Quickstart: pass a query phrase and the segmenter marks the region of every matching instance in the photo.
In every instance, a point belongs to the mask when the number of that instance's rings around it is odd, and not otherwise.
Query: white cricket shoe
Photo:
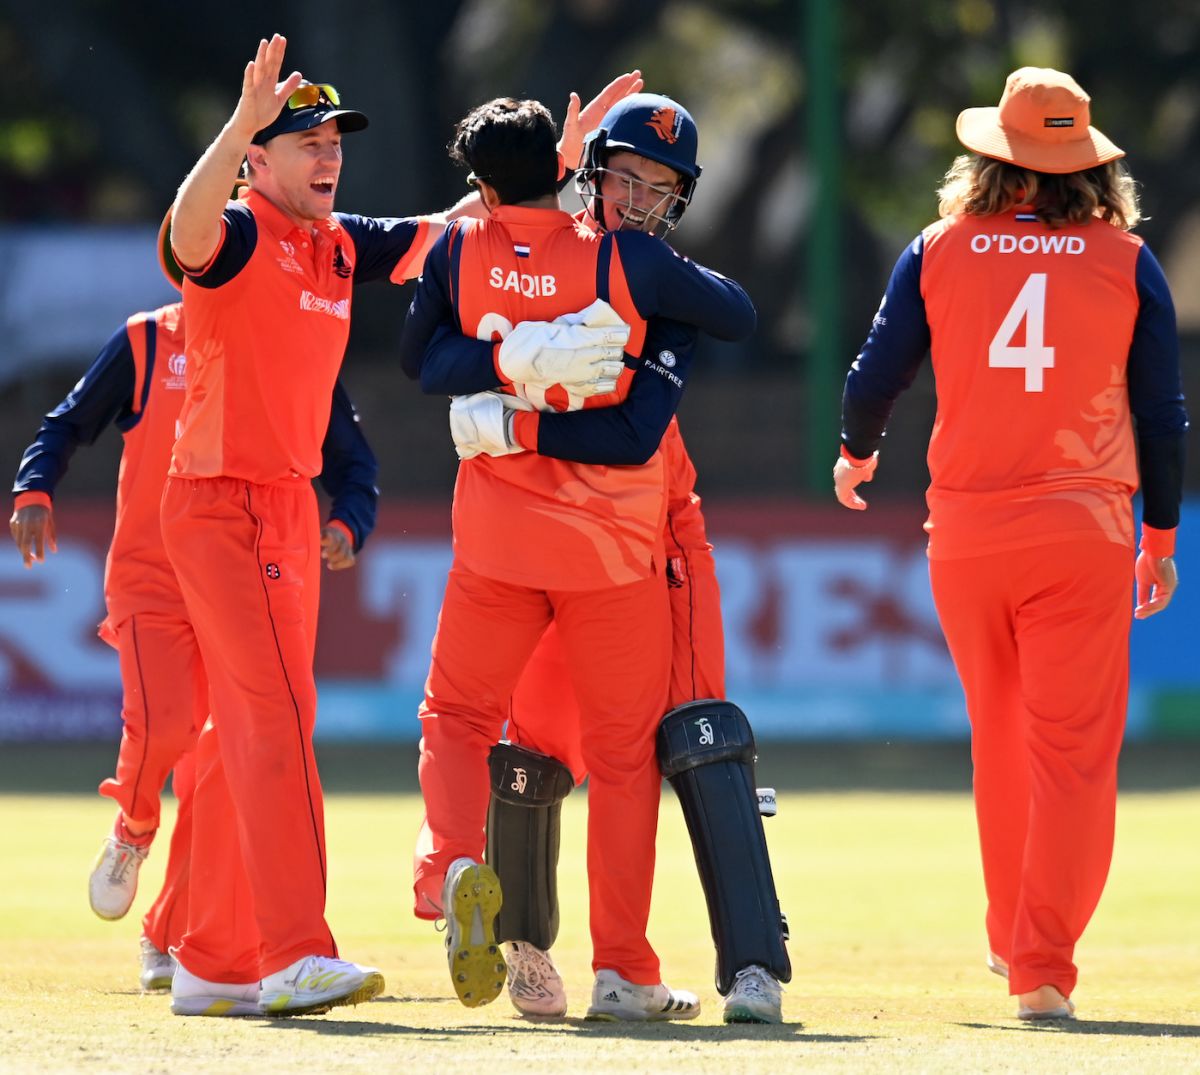
[[[377,969],[330,957],[314,955],[300,959],[283,969],[262,979],[258,1005],[262,1013],[274,1016],[285,1016],[326,1013],[331,1007],[364,1003],[377,997],[384,988],[384,978]]]
[[[503,902],[499,880],[492,868],[468,858],[459,858],[452,863],[446,875],[442,893],[443,911],[447,924],[446,942],[449,971],[458,998],[466,1007],[476,1007],[492,1002],[504,988],[507,968],[495,935],[495,921]]]
[[[1006,979],[1009,977],[1009,969],[1007,963],[999,956],[993,952],[989,951],[986,963],[988,970],[997,975]]]
[[[1035,990],[1021,994],[1018,999],[1018,1020],[1029,1021],[1074,1020],[1076,1011],[1074,1003],[1062,994],[1055,986],[1046,984]]]
[[[648,1021],[692,1019],[700,1014],[700,1001],[694,993],[673,990],[661,983],[652,986],[638,985],[627,981],[613,970],[602,969],[597,972],[593,988],[591,1004],[586,1015],[587,1020],[612,1021]]]
[[[728,1023],[782,1023],[782,987],[778,979],[761,965],[750,965],[736,973],[734,982],[724,1001],[723,1022]]]
[[[105,920],[121,919],[130,909],[136,894],[139,868],[149,853],[149,845],[139,846],[122,842],[111,835],[106,837],[94,864],[89,880],[89,902],[94,913]]]
[[[517,1011],[526,1016],[543,1017],[560,1017],[566,1015],[567,1003],[564,984],[548,952],[526,942],[512,942],[508,945],[507,960],[507,987],[510,1000]]]
[[[146,993],[167,992],[171,990],[176,963],[172,956],[159,950],[147,936],[140,937],[140,960],[141,964],[140,983],[142,991]]]
[[[259,1007],[259,982],[239,983],[212,982],[202,979],[188,971],[181,963],[177,963],[171,984],[172,1003],[171,1008],[173,1014],[185,1016],[258,1016],[262,1014]]]

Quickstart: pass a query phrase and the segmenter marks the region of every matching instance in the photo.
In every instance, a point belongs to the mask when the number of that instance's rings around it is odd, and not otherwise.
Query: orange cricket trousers
[[[170,477],[164,489],[161,520],[164,543],[179,581],[209,679],[211,716],[198,738],[188,927],[177,956],[191,973],[212,981],[245,983],[258,980],[309,954],[336,956],[336,946],[325,919],[326,865],[322,796],[312,745],[316,705],[313,659],[319,590],[319,522],[314,494],[308,481],[262,485],[224,477],[197,480]]]
[[[98,792],[117,801],[125,817],[158,827],[161,795],[167,777],[182,755],[194,746],[197,734],[208,712],[207,683],[191,623],[177,615],[150,611],[130,615],[112,630],[104,628],[101,634],[117,648],[123,691],[123,730],[114,777],[102,781]]]
[[[123,732],[114,776],[100,783],[99,793],[117,801],[125,817],[159,826],[161,794],[168,773],[173,773],[173,789],[178,802],[176,821],[171,837],[162,889],[143,920],[143,933],[161,952],[180,943],[186,922],[188,880],[191,849],[191,812],[196,738],[208,712],[207,682],[191,623],[179,615],[164,610],[134,613],[113,628],[103,627],[100,634],[118,650],[123,692]]]
[[[143,919],[143,934],[163,953],[180,945],[186,928],[191,855],[192,810],[195,781],[195,751],[190,749],[175,764],[172,774],[172,788],[177,801],[176,821],[171,836],[163,887]]]
[[[1128,640],[1132,609],[1132,550],[1103,540],[1058,543],[966,559],[930,561],[934,603],[964,690],[971,724],[975,803],[988,905],[986,923],[990,949],[1009,963],[1009,990],[1015,996],[1049,983],[1069,997],[1078,981],[1073,951],[1099,901],[1111,861],[1115,820],[1118,755],[1124,731],[1128,686]]]
[[[671,618],[672,649],[667,710],[698,699],[725,697],[725,663],[719,589],[711,547],[707,544],[699,549],[668,548],[667,586]],[[533,653],[513,693],[511,714],[506,735],[511,742],[554,758],[569,768],[577,786],[587,775],[580,742],[580,715],[557,627],[552,623]]]
[[[580,707],[580,759],[589,773],[588,867],[594,969],[611,968],[633,983],[654,984],[660,981],[659,961],[646,937],[652,886],[660,784],[654,737],[667,700],[671,640],[666,589],[659,574],[641,582],[594,591],[544,591],[500,582],[472,573],[456,563],[451,569],[437,629],[421,715],[423,731],[419,772],[426,809],[426,829],[416,856],[414,890],[418,917],[432,917],[447,867],[457,857],[482,858],[490,783],[486,756],[501,734],[517,679],[550,622],[556,621],[568,672]]]

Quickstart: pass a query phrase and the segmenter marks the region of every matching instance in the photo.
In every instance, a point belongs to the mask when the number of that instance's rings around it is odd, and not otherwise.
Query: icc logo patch
[[[168,372],[163,381],[165,388],[171,390],[184,390],[186,386],[186,372],[187,360],[185,354],[176,352],[171,354],[166,360],[166,364]]]
[[[265,565],[265,573],[269,579],[276,580],[281,577],[281,572],[278,564],[271,562]]]
[[[671,368],[675,366],[677,359],[673,352],[669,350],[664,350],[659,353],[658,358],[662,365]]]

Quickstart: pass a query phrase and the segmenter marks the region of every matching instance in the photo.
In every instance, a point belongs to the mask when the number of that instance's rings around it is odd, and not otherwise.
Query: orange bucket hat
[[[1040,172],[1062,174],[1088,169],[1125,156],[1124,152],[1090,123],[1090,98],[1071,76],[1053,69],[1024,67],[1009,75],[998,107],[968,108],[959,114],[956,124],[956,134],[962,144],[978,154]]]

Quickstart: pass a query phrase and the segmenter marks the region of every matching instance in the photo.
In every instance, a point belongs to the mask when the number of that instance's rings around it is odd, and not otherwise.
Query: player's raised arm
[[[277,117],[284,103],[302,80],[299,72],[293,72],[282,84],[278,81],[287,40],[277,33],[270,41],[261,40],[255,57],[245,68],[241,95],[232,116],[183,182],[176,197],[172,227],[173,249],[180,264],[192,270],[206,265],[219,246],[221,235],[221,215],[254,135]]]

